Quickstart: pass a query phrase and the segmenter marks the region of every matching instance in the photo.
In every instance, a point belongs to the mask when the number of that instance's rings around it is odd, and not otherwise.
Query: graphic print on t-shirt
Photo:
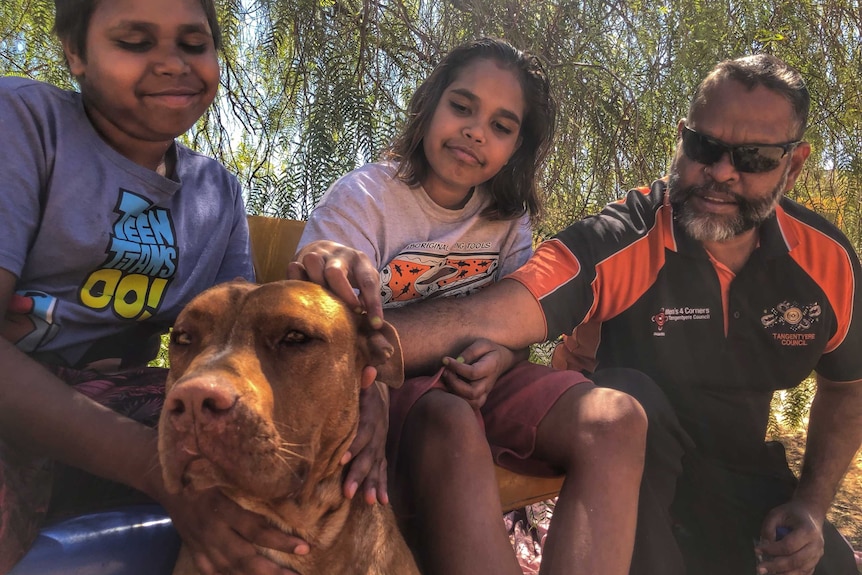
[[[163,301],[166,288],[175,274],[178,256],[173,223],[169,210],[155,207],[148,200],[132,192],[122,189],[115,211],[120,215],[112,227],[109,243],[106,247],[107,257],[101,268],[92,272],[83,283],[79,292],[79,298],[82,304],[93,309],[102,310],[110,307],[118,318],[130,320],[144,320],[155,314]]]
[[[29,353],[38,350],[40,346],[47,344],[56,336],[61,327],[53,319],[58,299],[48,294],[40,291],[30,290],[20,290],[13,293],[8,305],[6,316],[2,331],[2,336],[16,345],[22,352]]]
[[[497,280],[499,265],[499,254],[491,250],[490,242],[474,243],[465,242],[453,245],[437,242],[423,242],[409,245],[381,271],[381,294],[385,307],[397,307],[409,303],[413,300],[434,297],[467,295]]]

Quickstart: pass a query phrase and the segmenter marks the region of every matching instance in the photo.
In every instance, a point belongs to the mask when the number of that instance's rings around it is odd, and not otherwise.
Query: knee
[[[456,450],[463,454],[478,450],[482,451],[489,450],[483,429],[480,427],[476,413],[465,400],[452,394],[438,391],[426,394],[416,402],[407,415],[404,426],[404,435],[400,443],[406,447],[401,455],[426,458],[436,453],[451,453]]]
[[[600,411],[593,409],[589,410],[585,423],[587,432],[597,438],[623,443],[628,443],[642,447],[645,441],[648,425],[647,415],[640,402],[629,394],[617,390],[596,388],[597,396],[596,401],[600,407]]]
[[[674,411],[661,388],[647,375],[637,370],[625,368],[610,368],[596,372],[593,376],[593,380],[597,386],[614,389],[634,398],[640,403],[650,420],[656,417],[662,417]]]
[[[582,457],[617,457],[632,462],[643,462],[648,425],[647,416],[641,404],[630,395],[613,389],[594,388],[584,400],[585,405],[581,407],[577,427],[578,440],[576,449]]]

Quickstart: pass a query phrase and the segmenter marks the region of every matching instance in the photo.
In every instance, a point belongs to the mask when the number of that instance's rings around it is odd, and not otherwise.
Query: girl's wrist
[[[165,489],[158,453],[158,436],[155,430],[151,430],[151,437],[145,439],[143,449],[135,461],[135,465],[130,468],[128,484],[155,500],[161,502],[165,497],[167,493]]]

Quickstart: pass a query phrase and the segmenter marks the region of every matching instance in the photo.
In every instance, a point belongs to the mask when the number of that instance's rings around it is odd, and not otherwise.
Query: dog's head
[[[179,315],[171,335],[170,352],[171,367],[159,429],[159,453],[168,489],[220,487],[254,498],[273,499],[299,496],[304,487],[340,472],[340,461],[356,433],[362,370],[369,364],[378,368],[377,380],[400,387],[404,376],[400,346],[394,330],[386,324],[382,330],[371,330],[364,316],[356,313],[320,286],[308,282],[284,281],[261,285],[233,282],[214,287],[195,298]]]

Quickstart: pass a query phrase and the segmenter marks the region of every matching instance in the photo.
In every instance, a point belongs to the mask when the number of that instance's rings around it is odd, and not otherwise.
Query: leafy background
[[[862,176],[862,17],[859,0],[709,0],[674,0],[667,2],[587,0],[217,0],[224,36],[222,87],[217,103],[186,137],[192,146],[215,156],[237,173],[246,187],[249,212],[304,219],[333,179],[378,155],[403,121],[405,104],[413,89],[452,45],[483,34],[502,37],[545,58],[561,109],[555,149],[543,178],[549,209],[536,234],[542,238],[619,197],[625,190],[663,175],[671,155],[676,120],[684,115],[694,85],[718,60],[758,51],[772,52],[799,68],[809,82],[814,104],[807,138],[815,150],[793,194],[840,224],[858,248],[862,242],[859,189]],[[50,0],[3,0],[0,4],[0,73],[24,75],[71,87],[57,44],[52,36],[53,4]]]

